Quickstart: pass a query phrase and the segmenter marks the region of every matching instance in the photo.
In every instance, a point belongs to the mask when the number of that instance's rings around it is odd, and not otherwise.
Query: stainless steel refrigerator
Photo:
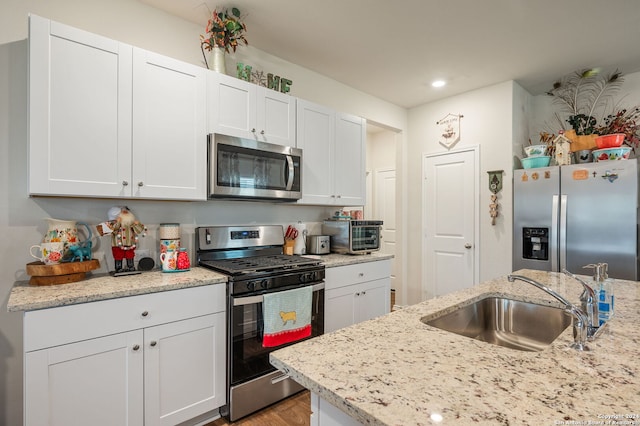
[[[639,280],[638,247],[638,191],[639,173],[637,159],[624,160],[520,170],[514,170],[514,213],[513,270],[524,268],[559,272],[563,267],[574,273],[589,275],[591,271],[582,268],[587,264],[602,262],[609,263],[609,277],[634,280]]]

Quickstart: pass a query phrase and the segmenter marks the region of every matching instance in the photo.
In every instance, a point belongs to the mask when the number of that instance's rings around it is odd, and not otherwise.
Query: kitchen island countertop
[[[227,276],[202,267],[194,267],[188,271],[176,273],[164,273],[159,270],[144,272],[139,274],[116,277],[106,274],[89,275],[88,279],[73,283],[43,286],[30,285],[27,281],[20,281],[15,283],[11,291],[7,304],[7,310],[11,312],[35,310],[117,298],[205,285],[227,283]],[[321,260],[327,268],[389,259],[394,256],[375,253],[367,255],[351,255],[331,254],[319,256],[308,255],[310,257]]]
[[[590,352],[578,352],[568,347],[573,341],[571,325],[547,348],[539,352],[525,352],[492,345],[425,325],[420,319],[436,317],[487,295],[501,296],[559,307],[557,301],[535,287],[519,281],[512,283],[501,277],[461,291],[430,300],[273,352],[270,362],[302,385],[363,424],[382,425],[547,424],[626,424],[640,424],[640,364],[636,360],[640,345],[640,283],[615,279],[615,315],[595,342],[589,342]],[[524,270],[519,273],[544,283],[577,304],[582,287],[575,281],[561,274]]]

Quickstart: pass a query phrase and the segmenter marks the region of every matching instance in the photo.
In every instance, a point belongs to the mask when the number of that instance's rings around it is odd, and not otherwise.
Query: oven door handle
[[[238,297],[233,297],[233,306],[240,306],[252,304],[262,303],[264,299],[263,295],[256,295],[258,296]],[[312,290],[314,292],[321,290],[325,288],[325,283],[321,282],[313,285]]]

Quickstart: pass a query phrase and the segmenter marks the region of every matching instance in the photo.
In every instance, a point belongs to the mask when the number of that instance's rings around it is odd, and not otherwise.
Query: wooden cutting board
[[[42,262],[37,261],[26,264],[26,273],[31,276],[29,283],[33,285],[52,285],[76,282],[86,279],[86,272],[100,268],[99,260],[93,258],[92,260],[46,265]]]

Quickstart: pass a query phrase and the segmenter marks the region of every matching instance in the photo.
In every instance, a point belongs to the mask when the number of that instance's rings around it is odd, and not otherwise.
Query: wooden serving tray
[[[98,269],[101,266],[96,258],[91,260],[81,261],[47,265],[39,261],[28,263],[26,269],[27,274],[31,276],[29,283],[33,285],[52,285],[70,283],[80,281],[85,279],[87,271]]]

